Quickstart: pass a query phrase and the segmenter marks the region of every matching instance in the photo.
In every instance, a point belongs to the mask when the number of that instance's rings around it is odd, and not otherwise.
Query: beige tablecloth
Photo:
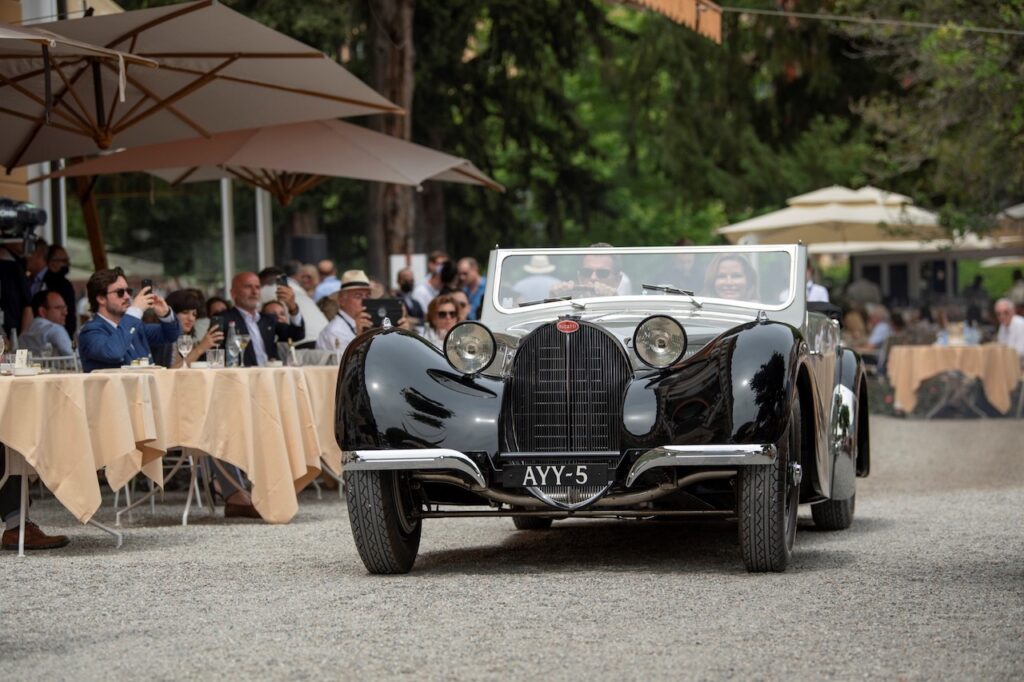
[[[107,374],[52,374],[29,377],[0,377],[0,442],[20,453],[62,504],[83,523],[89,520],[102,503],[96,471],[106,467],[108,481],[113,489],[121,487],[141,470],[161,484],[160,459],[165,449],[160,438],[160,416],[155,410],[152,372]]]
[[[995,408],[1004,413],[1010,409],[1010,398],[1021,377],[1020,363],[1017,353],[1009,347],[999,344],[988,344],[980,346],[895,346],[890,349],[887,364],[887,371],[894,389],[896,405],[909,412],[916,406],[916,392],[923,380],[945,371],[958,370],[968,376],[981,378],[987,399]]]
[[[321,443],[318,437],[318,422],[303,368],[274,368],[155,370],[148,372],[155,381],[155,404],[162,423],[161,441],[168,447],[187,447],[199,450],[240,468],[251,479],[253,503],[265,521],[286,524],[297,512],[296,491],[301,489],[320,472]]]
[[[341,451],[335,436],[335,413],[336,387],[339,368],[335,366],[317,366],[303,367],[302,371],[306,378],[315,414],[316,428],[322,450],[321,455],[330,469],[337,474],[341,474]]]

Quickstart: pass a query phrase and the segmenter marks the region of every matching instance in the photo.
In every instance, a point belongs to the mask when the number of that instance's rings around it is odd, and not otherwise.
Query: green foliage
[[[890,72],[903,85],[899,92],[874,94],[866,103],[863,114],[875,133],[879,154],[874,172],[888,188],[913,195],[920,201],[942,209],[943,223],[951,230],[983,231],[992,225],[991,215],[1020,200],[1024,184],[1024,41],[1018,36],[973,33],[954,28],[955,24],[1020,29],[1024,24],[1024,2],[917,0],[913,2],[856,0],[840,4],[849,13],[875,12],[880,15],[946,24],[942,29],[882,31],[857,28],[846,31],[868,46],[869,53],[887,58]]]

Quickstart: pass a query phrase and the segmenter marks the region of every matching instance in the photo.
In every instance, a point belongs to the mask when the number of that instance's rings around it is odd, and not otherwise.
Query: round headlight
[[[477,374],[486,369],[493,361],[496,354],[496,342],[491,332],[484,326],[476,322],[466,321],[455,326],[448,333],[444,343],[444,354],[454,369],[466,374]]]
[[[687,347],[687,335],[681,324],[671,317],[660,315],[656,315],[646,318],[637,328],[633,337],[633,347],[639,359],[647,365],[658,369],[662,369],[673,365],[681,359]]]

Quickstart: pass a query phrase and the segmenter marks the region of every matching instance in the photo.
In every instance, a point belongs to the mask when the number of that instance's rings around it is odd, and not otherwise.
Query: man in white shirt
[[[372,319],[362,303],[370,294],[370,280],[362,270],[350,270],[343,273],[337,298],[339,306],[339,312],[322,331],[317,340],[318,349],[341,353],[354,338],[371,327]]]
[[[33,296],[32,301],[33,312],[36,316],[26,332],[19,339],[22,345],[36,355],[42,355],[49,348],[53,355],[70,356],[74,354],[70,337],[64,325],[68,312],[68,306],[58,291],[40,291]]]
[[[995,313],[999,323],[997,338],[998,342],[1013,348],[1024,363],[1024,317],[1015,314],[1014,302],[1007,298],[1001,298],[995,304]]]
[[[830,298],[827,288],[814,282],[814,268],[809,261],[806,270],[806,298],[807,302],[821,302],[830,303]]]
[[[443,265],[449,260],[447,254],[441,251],[435,251],[430,254],[427,277],[424,281],[417,285],[413,291],[412,296],[420,305],[424,313],[428,310],[430,303],[440,292],[443,286],[442,271]]]
[[[322,330],[327,326],[328,321],[322,312],[313,300],[304,290],[298,281],[293,278],[294,270],[291,274],[284,268],[273,266],[264,269],[258,273],[261,283],[261,302],[265,304],[270,301],[277,301],[277,288],[280,284],[282,276],[286,278],[287,286],[291,288],[294,293],[295,301],[304,324],[305,333],[302,339],[295,341],[296,346],[305,348],[313,346]]]

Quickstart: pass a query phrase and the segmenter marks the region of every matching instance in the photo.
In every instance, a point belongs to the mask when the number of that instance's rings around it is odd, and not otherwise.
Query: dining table
[[[122,487],[137,474],[143,473],[160,485],[162,481],[160,461],[165,451],[154,383],[150,375],[137,373],[107,374],[58,373],[29,376],[0,376],[0,442],[24,463],[19,469],[8,473],[37,475],[61,504],[83,523],[89,522],[101,504],[101,493],[97,470],[105,470],[106,479],[112,488]]]
[[[1020,360],[1017,353],[1010,347],[997,343],[980,345],[898,345],[890,348],[887,363],[887,372],[894,391],[895,406],[912,413],[917,403],[917,391],[924,380],[947,371],[958,370],[967,376],[980,379],[987,400],[1001,413],[1007,413],[1011,407],[1011,395],[1021,381]]]
[[[161,441],[168,448],[185,448],[214,457],[224,464],[239,468],[249,480],[252,503],[265,522],[288,523],[298,511],[297,493],[320,474],[322,456],[327,462],[335,459],[331,447],[334,439],[325,440],[320,436],[327,433],[324,421],[333,424],[333,408],[323,406],[328,394],[333,405],[333,390],[328,390],[326,378],[314,373],[314,380],[307,379],[308,367],[267,367],[166,369],[153,367],[140,370],[153,380],[153,400],[161,430]]]

